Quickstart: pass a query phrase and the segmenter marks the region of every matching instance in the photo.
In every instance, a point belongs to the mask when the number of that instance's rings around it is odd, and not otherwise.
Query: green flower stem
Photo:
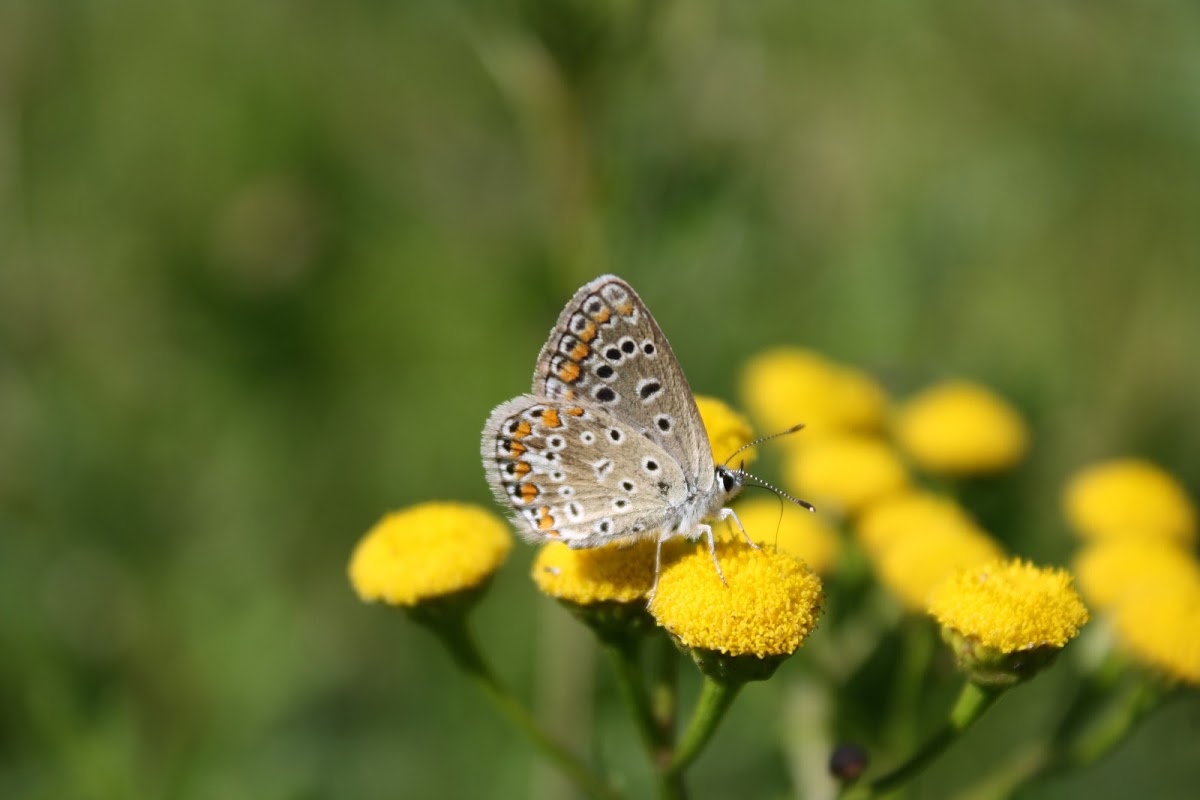
[[[678,775],[698,756],[708,742],[744,684],[740,682],[720,682],[706,675],[696,707],[680,744],[666,770],[669,774]]]
[[[926,742],[924,746],[905,763],[891,772],[871,782],[870,793],[879,793],[897,788],[919,773],[934,760],[989,708],[1003,692],[1003,688],[985,687],[969,682],[964,687],[945,724]]]
[[[654,676],[651,701],[653,715],[656,721],[658,741],[669,750],[674,743],[677,706],[677,691],[679,658],[678,651],[669,637],[660,635],[654,638],[653,669]]]
[[[575,756],[552,740],[538,724],[529,712],[496,678],[486,663],[467,625],[465,615],[452,618],[443,618],[439,623],[428,626],[440,639],[447,648],[458,667],[480,688],[499,713],[503,716],[584,792],[591,797],[603,800],[617,800],[620,796],[598,776]]]
[[[661,745],[659,738],[659,728],[642,677],[638,662],[639,647],[636,640],[629,640],[622,642],[605,642],[604,647],[612,662],[617,686],[633,718],[635,726],[648,752],[654,755]]]
[[[899,666],[896,670],[888,715],[888,739],[897,752],[905,752],[913,747],[917,736],[915,727],[917,700],[921,695],[921,689],[936,651],[936,637],[929,619],[910,616],[904,620]]]
[[[1106,754],[1127,736],[1148,713],[1158,707],[1169,692],[1159,682],[1145,679],[1125,695],[1118,706],[1099,723],[1085,731],[1068,746],[1065,761],[1071,766],[1084,766],[1094,762]]]

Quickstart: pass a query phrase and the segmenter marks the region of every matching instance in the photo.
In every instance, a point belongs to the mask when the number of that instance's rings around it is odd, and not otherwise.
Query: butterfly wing
[[[714,484],[713,459],[707,435],[687,381],[663,333],[644,304],[628,284],[616,276],[605,275],[583,286],[565,307],[538,358],[533,385],[534,394],[602,409],[626,424],[670,455],[680,466],[691,488],[706,491]]]
[[[526,394],[502,404],[493,411],[484,428],[481,449],[489,485],[498,501],[509,508],[518,529],[528,541],[560,540],[577,549],[651,536],[675,526],[689,497],[684,473],[678,462],[656,442],[641,433],[635,424],[592,405]]]

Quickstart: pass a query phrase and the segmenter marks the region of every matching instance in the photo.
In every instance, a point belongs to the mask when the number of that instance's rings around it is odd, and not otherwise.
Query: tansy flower
[[[765,497],[739,501],[735,508],[738,517],[752,540],[766,547],[775,546],[803,561],[818,574],[824,575],[831,571],[841,551],[841,542],[836,532],[820,514],[810,512],[788,503]],[[743,533],[731,519],[724,524],[723,540],[731,542],[744,542]]]
[[[1200,584],[1194,581],[1172,580],[1122,599],[1116,606],[1116,630],[1122,644],[1135,658],[1160,670],[1171,678],[1194,685],[1200,685]]]
[[[949,527],[926,529],[901,537],[872,555],[881,582],[912,611],[924,610],[930,591],[945,579],[961,569],[980,566],[1000,559],[1004,555],[1000,546],[984,534],[973,529],[961,529]]]
[[[707,432],[715,462],[719,464],[723,462],[741,447],[753,439],[753,430],[748,420],[719,399],[698,395],[694,398]],[[744,451],[738,455],[738,461],[749,465],[754,459],[757,452],[752,448]]]
[[[895,415],[895,435],[903,450],[921,467],[935,474],[966,475],[990,473],[1010,468],[1023,457],[1028,447],[1028,431],[1021,417],[1007,402],[982,385],[962,380],[950,380],[933,385],[908,400]]]
[[[356,593],[365,602],[382,601],[388,604],[411,607],[429,600],[468,591],[482,586],[505,560],[512,545],[508,527],[496,516],[476,506],[449,502],[428,502],[386,515],[358,543],[349,562],[349,578]]]
[[[883,499],[869,506],[858,519],[855,530],[860,542],[868,552],[875,553],[904,537],[918,535],[929,530],[946,529],[982,533],[964,509],[950,498],[923,491],[906,491]]]
[[[881,439],[857,434],[841,434],[814,438],[806,447],[788,452],[784,466],[787,486],[822,509],[852,515],[881,499],[906,488],[909,478],[904,466],[894,451]]]
[[[562,542],[551,542],[541,548],[532,567],[532,578],[542,592],[557,599],[581,605],[607,602],[628,603],[645,601],[654,582],[656,541],[645,540],[627,547],[613,545],[587,549],[572,549]]]
[[[1190,554],[1164,541],[1120,538],[1102,540],[1090,544],[1076,554],[1074,570],[1084,595],[1093,606],[1100,609],[1107,609],[1131,594],[1145,593],[1164,583],[1192,582],[1200,585],[1200,566]]]
[[[801,422],[818,435],[834,432],[873,432],[882,429],[888,399],[880,386],[864,372],[835,363],[811,351],[790,347],[781,347],[766,351],[753,358],[744,369],[741,384],[743,401],[762,430],[769,433],[784,430]],[[796,438],[796,444],[807,444]]]
[[[976,682],[992,685],[1008,685],[1029,677],[1047,664],[1057,652],[1076,636],[1088,619],[1088,612],[1073,587],[1070,575],[1062,570],[1042,568],[1014,559],[963,570],[939,584],[929,595],[928,611],[942,625],[944,637],[956,651],[960,667]]]
[[[768,668],[768,675],[781,660],[798,649],[816,624],[822,598],[821,581],[805,564],[789,554],[768,549],[754,549],[745,544],[718,543],[717,554],[727,585],[717,576],[708,548],[702,544],[664,568],[650,610],[654,618],[683,646],[689,649],[703,670],[710,656],[750,657],[751,663],[742,665],[750,670]],[[726,658],[720,670],[739,669]],[[742,680],[767,677],[760,673]],[[768,665],[752,663],[768,660]]]
[[[1148,461],[1130,458],[1105,461],[1086,468],[1074,475],[1068,483],[1064,495],[1064,508],[1067,519],[1080,535],[1091,538],[1125,537],[1158,538],[1186,546],[1194,545],[1196,537],[1196,510],[1182,486],[1167,472]]]

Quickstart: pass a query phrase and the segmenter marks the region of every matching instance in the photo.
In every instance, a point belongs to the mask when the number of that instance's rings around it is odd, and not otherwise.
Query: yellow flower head
[[[968,529],[944,528],[931,528],[899,538],[873,555],[877,571],[883,585],[899,598],[909,610],[923,611],[932,589],[960,569],[976,567],[1001,559],[1004,555],[1000,546],[983,533]]]
[[[1084,595],[1092,606],[1106,610],[1130,595],[1151,591],[1163,583],[1191,582],[1200,584],[1200,565],[1190,555],[1174,545],[1159,540],[1131,539],[1122,538],[1101,540],[1088,545],[1075,556],[1075,572]]]
[[[754,549],[745,544],[719,543],[716,552],[728,585],[721,582],[706,546],[701,545],[663,569],[650,612],[685,647],[737,656],[751,655],[763,658],[789,655],[799,648],[816,623],[822,598],[821,580],[804,564],[788,553]]]
[[[1000,653],[1011,653],[1041,647],[1063,648],[1088,620],[1088,612],[1072,585],[1072,578],[1065,570],[1044,568],[1015,559],[963,570],[939,584],[929,595],[928,610],[943,627],[948,627]]]
[[[1194,685],[1200,685],[1200,582],[1178,579],[1163,582],[1152,588],[1123,598],[1116,606],[1116,631],[1124,647],[1138,660],[1151,665],[1173,678]]]
[[[800,496],[814,503],[818,508],[852,516],[873,503],[906,487],[909,479],[906,469],[896,453],[883,440],[859,434],[836,434],[813,439],[806,447],[790,451],[784,464],[786,485]]]
[[[852,431],[873,432],[882,429],[888,399],[880,386],[866,374],[858,370],[837,364],[813,352],[793,347],[780,347],[761,353],[748,363],[743,373],[741,385],[744,402],[761,429],[768,432],[782,431],[801,422],[817,434]]]
[[[803,561],[818,574],[828,574],[833,568],[841,552],[841,542],[836,532],[820,514],[810,512],[785,501],[781,502],[764,496],[738,502],[735,510],[751,540],[768,547],[777,546],[779,550],[786,552]],[[744,542],[743,533],[731,519],[723,525],[722,539],[729,542]]]
[[[512,546],[512,538],[506,524],[493,514],[473,505],[448,502],[428,502],[386,515],[358,543],[349,562],[349,578],[354,589],[363,602],[382,601],[388,604],[411,607],[428,600],[458,593],[481,586],[502,564]]]
[[[995,472],[1011,467],[1023,457],[1028,447],[1028,433],[1025,423],[1011,405],[982,385],[960,380],[937,383],[914,396],[897,412],[894,431],[902,449],[921,467],[935,474],[971,475]]]
[[[697,395],[695,399],[701,418],[707,432],[715,462],[719,465],[741,447],[753,440],[754,436],[753,429],[747,419],[719,399]],[[738,459],[748,465],[753,461],[756,455],[755,448],[750,448],[739,454]]]
[[[609,546],[587,549],[572,549],[562,542],[551,542],[541,548],[532,568],[532,578],[542,592],[552,597],[579,605],[609,602],[626,603],[644,601],[653,585],[655,568],[655,540],[645,540],[627,547]]]
[[[1126,537],[1157,538],[1188,546],[1193,545],[1196,539],[1196,510],[1184,489],[1169,473],[1147,461],[1129,458],[1105,461],[1081,470],[1069,481],[1064,494],[1064,509],[1069,522],[1081,536],[1092,538]]]
[[[964,509],[951,499],[923,491],[909,491],[887,497],[871,505],[860,517],[855,529],[860,542],[867,552],[877,554],[893,542],[934,529],[947,529],[982,533]]]

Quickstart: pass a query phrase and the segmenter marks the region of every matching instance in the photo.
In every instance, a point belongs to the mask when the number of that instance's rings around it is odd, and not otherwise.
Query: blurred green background
[[[357,604],[344,576],[353,543],[385,510],[434,497],[491,503],[477,457],[479,430],[492,405],[527,389],[536,353],[562,304],[582,282],[609,270],[629,279],[656,314],[697,391],[736,400],[738,365],[765,345],[798,343],[872,370],[898,397],[938,376],[976,377],[1014,400],[1036,431],[1033,455],[1014,479],[1001,538],[1017,553],[1062,564],[1072,548],[1056,508],[1063,477],[1089,459],[1129,453],[1156,458],[1195,491],[1200,484],[1200,8],[1194,2],[999,4],[517,0],[464,3],[11,0],[0,5],[0,796],[39,798],[266,798],[519,797],[554,786],[425,635],[394,613]],[[644,766],[603,669],[592,670],[590,643],[525,578],[533,548],[519,546],[477,615],[485,645],[518,693],[563,712],[570,738],[644,787]],[[1106,762],[1026,796],[1169,796],[1200,784],[1195,694],[1157,713]],[[789,791],[778,701],[793,662],[773,682],[749,688],[695,771],[698,797],[781,795]],[[1065,687],[1053,672],[1003,702],[916,786],[919,796],[944,797],[1048,725],[1043,710]]]

